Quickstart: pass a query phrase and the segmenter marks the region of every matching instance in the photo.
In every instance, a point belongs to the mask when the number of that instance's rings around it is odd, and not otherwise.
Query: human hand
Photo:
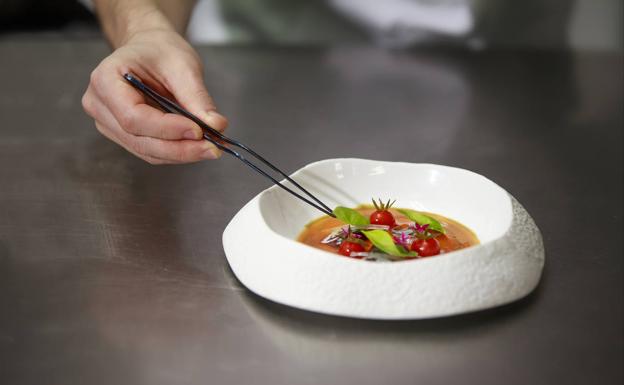
[[[152,164],[185,163],[218,158],[222,153],[211,143],[202,139],[202,129],[194,122],[180,115],[163,112],[149,104],[141,93],[134,89],[122,76],[126,73],[132,73],[158,92],[176,101],[183,107],[217,130],[222,131],[227,127],[227,119],[216,112],[216,108],[204,85],[202,64],[198,55],[186,41],[173,30],[159,28],[135,33],[109,56],[102,61],[91,74],[89,85],[82,99],[83,108],[92,117],[99,132],[138,157]]]

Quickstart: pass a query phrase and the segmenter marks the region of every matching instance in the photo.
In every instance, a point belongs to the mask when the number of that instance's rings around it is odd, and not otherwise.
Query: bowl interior
[[[395,207],[406,208],[437,213],[458,221],[467,226],[474,231],[483,244],[503,236],[510,226],[512,219],[512,209],[511,200],[505,190],[481,175],[462,169],[430,164],[419,164],[388,162],[358,159],[331,159],[310,164],[293,174],[293,178],[312,193],[331,207],[339,205],[351,207],[370,202],[371,198],[396,199]],[[322,213],[274,185],[262,193],[259,199],[261,215],[267,226],[275,232],[289,239],[295,239],[307,223],[323,215]]]

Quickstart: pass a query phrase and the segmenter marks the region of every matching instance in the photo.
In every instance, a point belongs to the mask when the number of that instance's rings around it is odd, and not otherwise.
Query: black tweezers
[[[203,131],[203,138],[209,141],[221,150],[235,157],[257,172],[269,179],[278,186],[327,215],[334,217],[333,211],[326,205],[312,194],[275,166],[247,146],[240,142],[227,137],[217,130],[209,126],[197,117],[174,102],[161,95],[143,83],[133,75],[128,73],[123,76],[130,84],[159,105],[165,111],[171,113],[177,113],[190,119],[200,126]],[[245,151],[279,174],[316,202],[313,202],[296,192],[285,186],[258,166],[251,162],[238,152],[227,146],[227,144]]]

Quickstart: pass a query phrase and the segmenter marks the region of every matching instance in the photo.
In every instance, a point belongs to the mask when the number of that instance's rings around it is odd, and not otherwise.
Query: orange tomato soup
[[[440,222],[445,230],[445,234],[442,234],[436,237],[440,245],[440,250],[441,254],[469,247],[480,243],[474,232],[462,224],[456,221],[437,214],[424,212],[422,213],[429,216]],[[309,223],[299,235],[297,241],[316,248],[337,254],[338,248],[333,245],[320,243],[338,227],[347,226],[338,219],[327,216],[324,216]],[[390,211],[394,216],[398,225],[412,223],[408,218],[395,209],[391,208]],[[354,209],[367,217],[376,210],[368,205],[363,205]]]

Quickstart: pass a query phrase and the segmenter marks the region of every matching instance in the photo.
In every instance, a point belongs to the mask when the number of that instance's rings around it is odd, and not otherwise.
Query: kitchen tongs
[[[165,111],[171,113],[177,113],[190,119],[200,126],[203,131],[203,138],[209,141],[221,150],[235,157],[257,172],[269,179],[276,185],[327,215],[334,217],[333,211],[320,200],[275,166],[244,144],[240,142],[227,137],[217,130],[209,126],[197,117],[174,102],[159,94],[151,88],[143,83],[133,75],[128,73],[123,76],[130,84],[156,103]],[[315,203],[281,183],[276,179],[257,165],[253,163],[231,147],[237,148],[246,152],[274,171],[278,173],[313,200],[317,203]]]

